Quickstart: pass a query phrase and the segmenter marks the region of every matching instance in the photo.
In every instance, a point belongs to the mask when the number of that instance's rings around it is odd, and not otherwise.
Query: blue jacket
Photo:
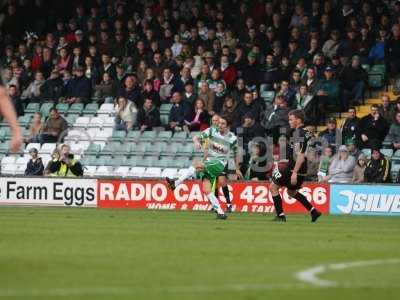
[[[178,122],[179,126],[183,126],[184,124],[185,118],[189,118],[190,117],[191,109],[190,105],[187,103],[182,101],[182,102],[178,104],[174,104],[171,108],[169,115],[169,123],[174,122]]]
[[[68,98],[75,97],[81,98],[90,99],[91,95],[91,81],[87,78],[84,76],[80,77],[74,77],[70,82],[67,88],[67,96]]]

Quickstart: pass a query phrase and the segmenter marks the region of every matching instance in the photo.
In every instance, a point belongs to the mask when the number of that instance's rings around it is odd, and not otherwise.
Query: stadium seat
[[[0,143],[0,154],[4,154],[8,153],[9,149],[9,143],[7,142],[2,142],[4,143]]]
[[[168,145],[167,145],[166,149],[162,152],[160,153],[162,157],[163,156],[168,156],[173,157],[177,154],[179,147],[181,147],[182,144],[178,143],[172,143]]]
[[[115,150],[114,154],[117,155],[123,155],[127,156],[130,155],[133,150],[132,150],[135,146],[134,144],[130,143],[123,143]]]
[[[105,145],[105,147],[101,150],[100,154],[103,155],[113,155],[117,150],[117,149],[121,148],[121,143],[119,142],[110,142]]]
[[[92,117],[90,120],[90,121],[87,127],[90,128],[97,128],[101,129],[103,127],[104,119],[105,118],[99,117]]]
[[[98,155],[102,148],[100,144],[95,143],[91,143],[88,147],[84,152],[85,155],[92,155],[96,156]]]
[[[182,132],[175,132],[172,138],[171,139],[172,142],[182,142],[186,140],[187,134],[185,131],[180,131]]]
[[[102,141],[106,142],[111,136],[113,131],[112,128],[105,128],[102,130],[98,131],[96,135],[93,138],[94,141]]]
[[[400,158],[400,150],[398,150],[394,153],[393,157],[398,158]]]
[[[98,115],[103,114],[110,115],[115,111],[114,106],[114,104],[110,103],[106,103],[102,104],[97,112]]]
[[[1,173],[3,174],[10,175],[15,175],[17,171],[18,167],[16,164],[5,164],[7,165],[2,165]]]
[[[16,165],[15,174],[16,175],[24,175],[25,173],[25,171],[27,167],[26,165]]]
[[[73,126],[75,128],[87,128],[90,122],[91,122],[91,118],[86,116],[81,116],[83,117],[78,117],[75,122]]]
[[[74,103],[69,107],[68,111],[68,115],[72,114],[81,115],[84,109],[84,104],[82,103]]]
[[[165,126],[169,124],[169,115],[167,114],[161,114],[160,116],[160,120],[162,125]]]
[[[146,152],[151,146],[149,143],[139,143],[135,145],[132,148],[131,154],[135,156],[143,156]]]
[[[94,177],[93,176],[95,175],[97,168],[97,166],[84,166],[84,176]]]
[[[64,114],[63,115],[67,113],[65,112],[67,112],[69,108],[69,104],[65,103],[58,103],[56,106],[56,107],[60,114]]]
[[[107,127],[110,128],[114,128],[115,126],[115,117],[112,117],[103,115],[103,128]]]
[[[69,115],[65,117],[66,122],[67,120],[68,126],[72,127],[74,124],[76,120],[79,116],[76,114],[69,114]]]
[[[4,165],[11,164],[15,164],[17,157],[15,156],[6,156],[2,158],[1,163],[2,167]]]
[[[163,178],[167,177],[170,178],[177,178],[177,174],[178,172],[176,168],[166,168],[162,171],[161,176]]]
[[[167,147],[167,143],[165,142],[157,142],[152,145],[153,146],[148,147],[148,148],[145,154],[148,155],[154,155],[158,156],[165,151]]]
[[[90,141],[77,141],[79,142],[70,144],[71,149],[71,153],[73,153],[75,155],[82,155],[90,145]]]
[[[103,165],[100,166],[99,165],[95,173],[96,176],[100,176],[104,177],[108,176],[112,176],[112,167]]]
[[[25,148],[24,153],[29,153],[29,150],[33,148],[36,148],[39,152],[41,148],[41,144],[39,143],[29,143]]]
[[[122,155],[114,157],[109,163],[106,164],[114,167],[119,167],[124,165],[124,161],[126,161],[126,156]]]
[[[134,167],[137,165],[137,162],[139,159],[137,156],[133,156],[129,158],[123,162],[123,166]]]
[[[124,131],[119,130],[115,130],[115,132],[114,130],[110,139],[110,141],[117,141],[122,143],[124,140],[126,136],[126,132]]]
[[[170,111],[172,107],[172,104],[170,103],[163,103],[162,105],[161,103],[160,110],[160,114],[169,114]]]
[[[96,114],[99,108],[99,105],[96,103],[91,103],[87,104],[85,108],[83,110],[83,115],[92,115]]]
[[[97,157],[96,156],[86,155],[85,154],[85,158],[84,156],[80,161],[82,165],[87,166],[96,166],[94,165],[97,160]]]
[[[159,157],[153,156],[146,156],[148,157],[144,157],[144,158],[137,161],[136,166],[143,167],[152,167],[157,164],[158,158]]]
[[[38,103],[28,103],[28,104],[24,111],[26,113],[24,114],[29,113],[35,113],[40,111],[40,104]]]
[[[31,120],[31,115],[26,115],[24,116],[20,116],[18,119],[18,121],[21,127],[26,127],[30,124]]]
[[[153,167],[148,167],[150,168],[146,168],[145,173],[144,171],[143,177],[150,178],[160,178],[161,176],[161,172],[162,172],[161,168]]]
[[[168,168],[170,165],[170,163],[172,159],[168,157],[162,157],[162,158],[155,162],[154,166],[162,168]]]
[[[129,175],[129,171],[130,167],[128,166],[120,166],[118,167],[114,170],[113,175],[119,177],[125,177]]]
[[[393,149],[388,149],[382,148],[384,149],[380,149],[380,152],[385,156],[388,158],[391,158],[393,155]]]
[[[54,107],[54,103],[50,102],[46,102],[45,104],[44,102],[40,108],[40,112],[41,112],[43,117],[46,118],[48,117],[50,110],[50,109]]]
[[[371,149],[365,149],[367,148],[361,150],[364,155],[369,159],[371,156]]]
[[[143,167],[132,167],[129,171],[128,176],[131,177],[143,177],[144,171],[145,173],[145,168]]]
[[[138,142],[140,139],[141,135],[141,131],[135,130],[133,131],[129,131],[126,136],[126,140],[124,141],[131,142]]]
[[[39,152],[41,154],[52,154],[57,145],[56,143],[44,143],[40,149]]]
[[[187,143],[187,144],[180,146],[178,149],[177,155],[180,156],[184,156],[189,157],[187,156],[191,157],[193,153],[194,149],[194,145],[191,143]]]
[[[25,167],[26,167],[28,162],[29,162],[30,158],[31,157],[24,156],[22,157],[18,157],[15,162],[16,165],[21,166],[21,165]]]
[[[166,142],[170,141],[170,140],[172,136],[172,131],[160,131],[157,136],[157,141],[166,141]]]
[[[147,142],[154,142],[156,138],[157,134],[157,132],[152,130],[153,131],[144,131],[141,136],[140,139],[140,141]]]

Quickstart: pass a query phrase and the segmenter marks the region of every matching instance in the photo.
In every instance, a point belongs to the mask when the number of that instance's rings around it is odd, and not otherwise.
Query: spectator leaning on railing
[[[56,177],[76,177],[83,176],[83,168],[80,162],[75,159],[73,154],[70,153],[70,146],[65,144],[61,146],[60,152],[54,152],[52,159],[49,163],[48,167],[49,175]]]

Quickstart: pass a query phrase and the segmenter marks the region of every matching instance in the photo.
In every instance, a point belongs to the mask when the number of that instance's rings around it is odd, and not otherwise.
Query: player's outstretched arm
[[[10,127],[12,133],[12,137],[10,143],[10,151],[14,152],[18,151],[22,143],[22,137],[21,130],[18,123],[16,114],[13,106],[10,100],[4,87],[0,87],[0,112],[5,119],[8,123]]]

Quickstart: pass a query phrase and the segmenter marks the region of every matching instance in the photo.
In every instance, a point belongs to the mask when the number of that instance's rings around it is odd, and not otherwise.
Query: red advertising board
[[[107,208],[155,209],[170,210],[197,210],[202,211],[210,209],[208,201],[201,191],[201,181],[188,181],[176,188],[173,192],[168,189],[164,181],[156,180],[98,180],[98,207]],[[269,188],[269,183],[265,182],[229,182],[229,188],[234,210],[237,212],[243,212],[266,213],[274,211],[273,203]],[[301,191],[313,205],[323,213],[329,213],[329,186],[326,184],[312,183],[306,183]],[[292,213],[305,213],[304,208],[294,199],[288,196],[286,189],[282,189],[281,194],[283,198],[285,212]],[[225,207],[225,199],[221,191],[219,198],[223,207]]]

